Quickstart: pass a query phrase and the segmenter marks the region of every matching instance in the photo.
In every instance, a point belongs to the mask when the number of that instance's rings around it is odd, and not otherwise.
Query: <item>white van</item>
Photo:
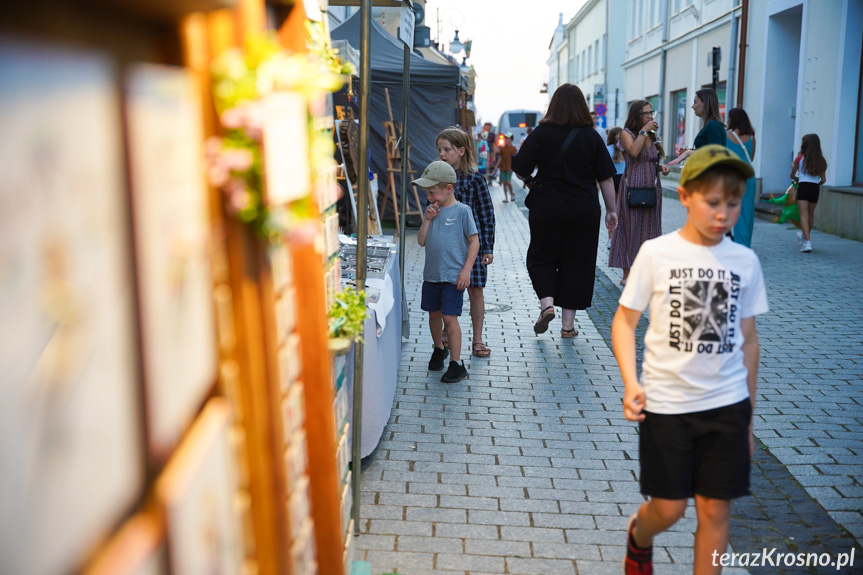
[[[510,110],[503,113],[500,119],[498,127],[498,134],[504,134],[511,132],[513,135],[513,144],[519,146],[527,132],[527,128],[535,129],[539,120],[542,118],[542,113],[535,110],[529,110],[519,109],[517,110]]]

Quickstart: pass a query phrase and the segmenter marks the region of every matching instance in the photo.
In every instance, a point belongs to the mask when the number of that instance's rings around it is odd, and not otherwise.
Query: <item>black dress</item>
[[[540,189],[530,192],[531,200],[529,219],[531,238],[527,254],[527,269],[538,298],[553,297],[556,305],[569,309],[582,310],[591,306],[594,285],[601,212],[596,183],[612,177],[616,171],[602,139],[591,126],[581,127],[563,156],[555,165],[551,165],[572,127],[540,124],[526,139],[512,161],[513,172],[527,178],[538,166],[538,176],[543,181]]]

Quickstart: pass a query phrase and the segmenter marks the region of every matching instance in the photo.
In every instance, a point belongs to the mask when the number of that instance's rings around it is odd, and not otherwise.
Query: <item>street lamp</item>
[[[459,39],[458,32],[458,28],[455,31],[454,39],[450,42],[449,46],[451,54],[458,54],[464,49],[464,45]]]

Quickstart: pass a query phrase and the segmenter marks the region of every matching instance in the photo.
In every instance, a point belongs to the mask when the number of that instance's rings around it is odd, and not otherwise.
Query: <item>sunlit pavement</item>
[[[426,370],[432,347],[425,314],[419,308],[424,252],[415,243],[415,228],[408,233],[405,280],[413,332],[405,344],[392,416],[377,450],[363,461],[361,522],[355,559],[369,561],[374,573],[538,574],[620,574],[627,518],[642,501],[637,482],[637,427],[623,419],[620,405],[622,386],[610,346],[610,323],[619,293],[620,270],[607,268],[606,230],[602,229],[594,307],[576,316],[577,338],[561,339],[559,316],[541,337],[532,332],[539,308],[523,263],[530,233],[521,204],[502,203],[502,189],[492,186],[497,222],[495,257],[489,276],[485,338],[493,353],[488,359],[469,355],[470,323],[467,302],[461,321],[468,380],[448,385],[440,382],[440,373]],[[856,566],[863,564],[860,542],[863,537],[863,440],[860,383],[863,372],[863,310],[859,301],[863,279],[862,244],[813,231],[813,253],[801,254],[792,227],[758,220],[752,245],[761,257],[772,311],[758,320],[762,354],[755,431],[760,444],[753,465],[752,496],[735,502],[731,544],[736,553],[753,553],[776,548],[778,553],[847,553],[856,545]],[[691,506],[684,519],[654,542],[657,574],[691,574],[694,510]],[[686,215],[677,200],[664,198],[663,229],[669,232],[682,224]],[[804,572],[780,566],[765,568],[724,568],[726,574]]]

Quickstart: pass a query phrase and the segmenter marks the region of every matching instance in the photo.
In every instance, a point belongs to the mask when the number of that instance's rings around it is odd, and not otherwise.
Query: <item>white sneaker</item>
[[[796,235],[798,242],[802,243],[804,241],[804,237],[802,231],[798,231],[797,230]]]
[[[802,252],[812,252],[812,248],[811,241],[803,241],[800,250]]]

